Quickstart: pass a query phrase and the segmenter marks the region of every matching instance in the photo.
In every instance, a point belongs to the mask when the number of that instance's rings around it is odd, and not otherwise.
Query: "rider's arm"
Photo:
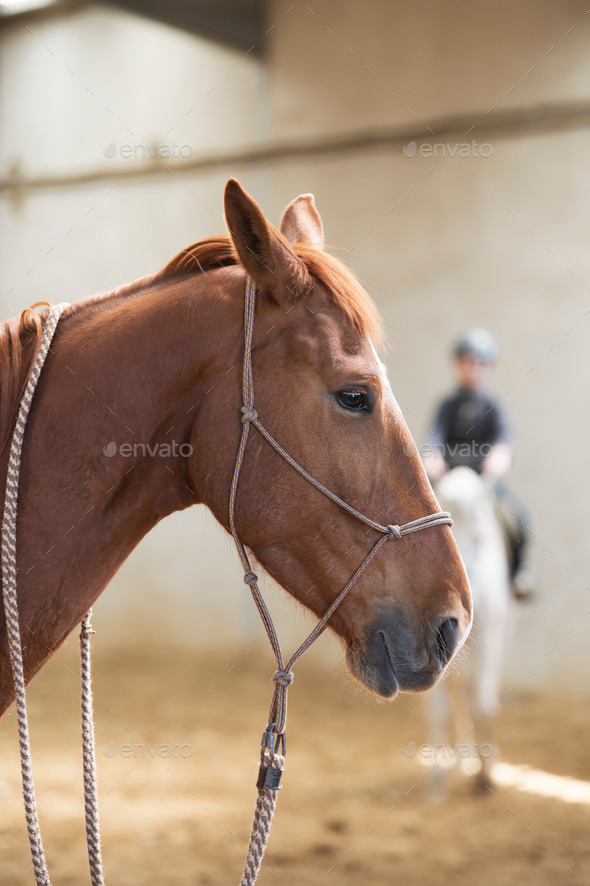
[[[423,463],[431,481],[437,481],[448,469],[444,456],[448,433],[449,416],[448,399],[440,403],[435,415],[434,421],[428,429],[428,436],[423,451]]]
[[[492,478],[501,478],[508,472],[512,464],[513,452],[513,435],[512,428],[506,407],[497,401],[494,406],[495,434],[495,441],[489,454],[484,460],[482,466],[482,473]]]

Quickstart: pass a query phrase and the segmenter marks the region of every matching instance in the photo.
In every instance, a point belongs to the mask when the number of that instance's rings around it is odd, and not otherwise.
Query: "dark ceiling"
[[[244,51],[259,55],[263,55],[264,39],[266,27],[266,0],[105,0],[108,4],[151,18]]]

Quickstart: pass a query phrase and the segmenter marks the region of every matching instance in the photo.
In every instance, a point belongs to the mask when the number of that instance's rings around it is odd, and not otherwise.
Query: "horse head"
[[[287,207],[278,231],[235,180],[229,181],[225,196],[226,219],[239,265],[224,276],[224,298],[242,300],[247,278],[253,280],[257,293],[252,355],[256,408],[263,424],[298,463],[339,497],[382,524],[402,524],[439,510],[437,503],[376,349],[383,335],[375,305],[348,269],[323,249],[323,226],[311,195],[300,196]],[[369,689],[387,698],[398,691],[428,689],[439,677],[468,633],[471,619],[471,601],[468,581],[449,526],[436,526],[385,545],[328,623],[344,643],[349,670]],[[236,509],[236,526],[243,543],[282,586],[318,616],[322,616],[367,554],[375,533],[321,494],[257,435],[252,433],[244,458]],[[241,394],[238,376],[220,363],[216,378],[225,392],[219,411],[195,432],[194,485],[204,473],[209,479],[203,500],[226,527],[228,481],[235,460],[240,429]]]

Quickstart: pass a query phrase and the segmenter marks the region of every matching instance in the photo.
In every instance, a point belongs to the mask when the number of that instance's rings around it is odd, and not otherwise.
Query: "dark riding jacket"
[[[486,458],[495,444],[503,443],[512,448],[513,444],[512,430],[505,405],[485,391],[471,391],[460,387],[454,394],[444,399],[438,407],[428,441],[431,448],[441,453],[449,467],[464,465],[470,467],[479,473]]]

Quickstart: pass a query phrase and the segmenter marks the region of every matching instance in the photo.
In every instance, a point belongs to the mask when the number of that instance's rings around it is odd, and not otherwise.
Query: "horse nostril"
[[[435,653],[440,662],[443,667],[450,661],[457,646],[459,638],[459,623],[456,617],[444,618],[435,633]]]

